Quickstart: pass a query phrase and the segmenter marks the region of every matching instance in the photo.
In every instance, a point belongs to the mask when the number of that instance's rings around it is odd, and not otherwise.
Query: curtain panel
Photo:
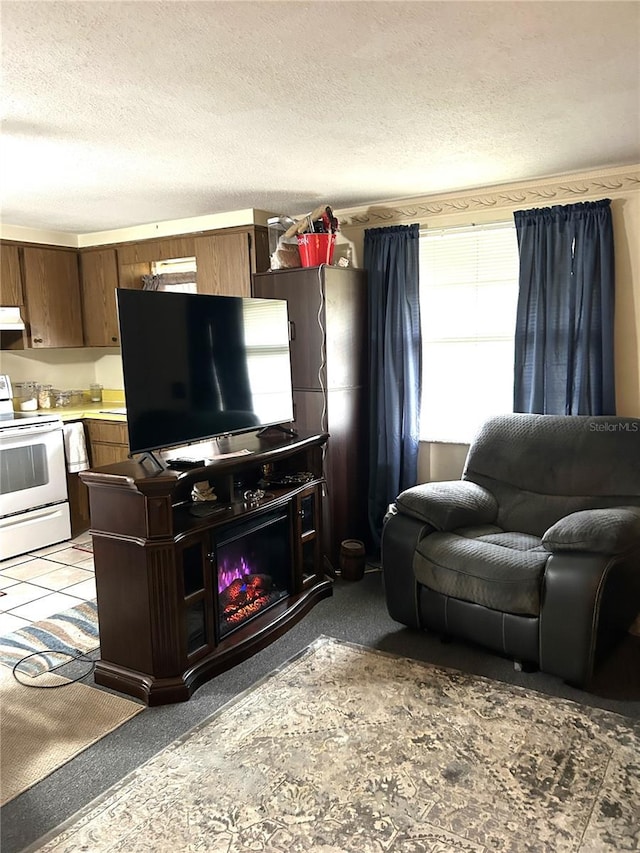
[[[421,351],[419,293],[419,225],[367,229],[364,234],[364,266],[368,274],[370,363],[369,470],[368,515],[374,542],[379,547],[383,520],[389,503],[404,489],[415,484],[417,477],[421,372]]]
[[[609,198],[597,201],[514,212],[520,256],[519,289],[515,342],[514,411],[545,414],[596,415],[615,415],[615,392],[613,335],[615,282],[613,230]]]

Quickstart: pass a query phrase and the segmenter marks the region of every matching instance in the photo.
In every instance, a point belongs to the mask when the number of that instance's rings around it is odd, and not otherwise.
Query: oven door
[[[67,488],[62,425],[58,422],[5,427],[0,429],[0,518],[67,500]]]

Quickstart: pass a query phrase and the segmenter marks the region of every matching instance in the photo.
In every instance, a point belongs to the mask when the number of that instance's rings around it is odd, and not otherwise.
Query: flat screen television
[[[130,451],[136,453],[184,445],[226,434],[256,431],[265,427],[285,424],[294,420],[287,302],[283,300],[125,289],[117,289],[117,299]]]

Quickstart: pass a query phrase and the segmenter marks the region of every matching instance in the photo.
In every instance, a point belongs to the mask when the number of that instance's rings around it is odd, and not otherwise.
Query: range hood
[[[0,331],[20,331],[25,329],[25,324],[21,316],[20,309],[19,307],[0,307]]]

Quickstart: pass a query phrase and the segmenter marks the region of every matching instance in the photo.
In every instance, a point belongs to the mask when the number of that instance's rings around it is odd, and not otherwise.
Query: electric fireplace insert
[[[255,519],[227,527],[215,544],[215,569],[217,573],[217,611],[218,635],[221,640],[230,633],[289,595],[292,590],[292,567],[288,515],[283,512],[274,512],[261,515]]]

